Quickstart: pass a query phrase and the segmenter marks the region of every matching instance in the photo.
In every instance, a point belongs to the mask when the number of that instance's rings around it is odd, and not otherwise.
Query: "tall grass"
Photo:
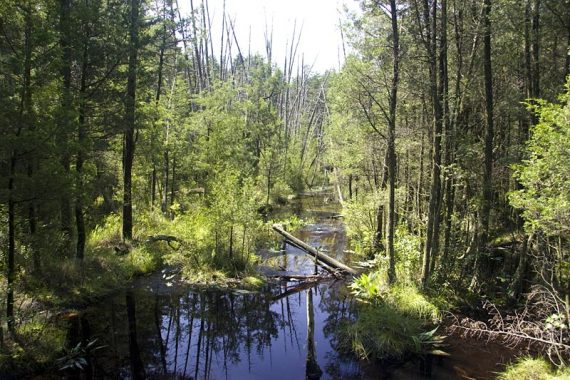
[[[378,272],[373,272],[369,274],[364,274],[354,280],[350,287],[352,291],[361,302],[357,305],[358,317],[356,321],[344,325],[341,331],[345,342],[358,357],[366,359],[400,358],[408,354],[444,354],[441,349],[443,338],[437,335],[433,326],[441,321],[441,315],[440,310],[412,285],[400,284],[390,287],[386,283],[385,276]]]

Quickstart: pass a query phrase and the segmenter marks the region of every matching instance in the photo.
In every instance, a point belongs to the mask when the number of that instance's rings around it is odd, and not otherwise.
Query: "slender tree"
[[[395,283],[396,279],[394,243],[395,217],[395,204],[396,168],[396,154],[395,147],[397,99],[397,95],[399,78],[399,36],[396,0],[390,0],[390,13],[393,43],[392,50],[392,67],[393,71],[390,91],[388,124],[387,143],[388,191],[389,189],[388,211],[388,222],[386,238],[389,261],[389,267],[388,274],[390,283]]]
[[[131,0],[130,5],[129,42],[129,57],[128,68],[127,89],[125,103],[125,125],[123,155],[123,205],[122,228],[122,236],[124,240],[131,240],[133,235],[132,175],[135,145],[135,134],[136,122],[135,118],[136,108],[137,70],[137,65],[139,45],[139,20],[140,4],[139,0]]]
[[[493,198],[492,179],[494,126],[493,81],[492,73],[491,54],[491,0],[484,0],[484,14],[483,61],[485,88],[486,124],[484,155],[484,168],[482,188],[482,199],[480,211],[478,244],[478,248],[476,252],[474,275],[470,286],[472,289],[478,286],[478,277],[481,264],[481,254],[486,248],[489,235],[489,221]]]

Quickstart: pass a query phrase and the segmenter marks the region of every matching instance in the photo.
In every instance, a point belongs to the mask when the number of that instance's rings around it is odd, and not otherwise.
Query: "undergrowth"
[[[545,360],[540,358],[523,357],[516,362],[507,366],[507,367],[502,373],[498,374],[498,379],[501,380],[570,380],[570,368],[566,367],[555,369]]]
[[[354,280],[350,287],[353,293],[360,302],[357,304],[358,316],[356,321],[345,324],[341,330],[345,345],[350,347],[351,351],[361,358],[378,360],[389,358],[401,358],[409,354],[428,354],[445,355],[442,349],[444,337],[437,335],[437,328],[433,328],[441,321],[441,310],[429,300],[412,285],[400,284],[389,287],[384,276],[377,272],[373,272],[369,274],[364,274]]]

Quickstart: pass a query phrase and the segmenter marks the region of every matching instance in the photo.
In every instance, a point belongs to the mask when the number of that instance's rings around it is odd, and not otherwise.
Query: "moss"
[[[508,366],[503,372],[498,375],[498,380],[570,380],[570,368],[566,367],[556,370],[554,370],[550,364],[545,360],[541,358],[524,357],[515,363]]]
[[[256,276],[247,276],[242,280],[244,285],[253,287],[254,288],[258,288],[264,285],[266,282],[263,278]]]

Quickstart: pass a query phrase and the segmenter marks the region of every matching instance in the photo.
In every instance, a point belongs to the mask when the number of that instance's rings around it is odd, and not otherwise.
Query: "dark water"
[[[419,364],[413,360],[394,366],[363,363],[339,351],[339,324],[355,320],[353,302],[342,282],[332,282],[305,285],[295,282],[272,283],[256,292],[239,290],[227,291],[198,291],[183,285],[176,274],[165,271],[137,282],[131,289],[86,310],[73,325],[72,339],[88,341],[95,339],[101,348],[95,351],[85,378],[215,379],[420,379]],[[492,379],[503,358],[500,347],[487,346],[483,343],[449,339],[451,357],[433,364],[432,379]],[[346,239],[342,222],[328,218],[332,213],[315,212],[316,222],[295,233],[304,241],[348,262],[350,258],[344,254]],[[287,246],[285,254],[273,251],[263,252],[263,270],[275,273],[310,274],[315,270],[313,261],[298,249]]]
[[[335,333],[339,321],[351,318],[350,298],[340,296],[335,284],[324,284],[287,295],[292,285],[283,284],[265,288],[259,293],[241,294],[237,292],[198,292],[177,290],[169,293],[156,292],[149,289],[137,289],[86,312],[82,317],[87,321],[93,337],[98,337],[98,343],[106,346],[98,351],[93,365],[94,377],[133,378],[136,373],[143,374],[148,378],[211,379],[302,379],[306,377],[307,368],[323,372],[322,378],[352,379],[364,377],[356,360],[337,354],[337,339]]]
[[[139,281],[132,289],[87,310],[81,316],[79,336],[94,338],[102,348],[96,351],[90,370],[94,378],[134,378],[139,377],[169,379],[358,379],[366,377],[358,361],[350,356],[339,353],[338,324],[353,319],[353,301],[342,283],[333,281],[317,284],[294,282],[273,282],[254,292],[241,290],[225,291],[198,291],[183,285],[176,274],[167,272]],[[326,250],[329,254],[342,257],[346,240],[342,222],[319,217],[319,222],[305,227],[297,235],[308,243]],[[287,245],[286,253],[262,252],[264,269],[273,273],[310,274],[314,272],[314,262],[300,250]]]

